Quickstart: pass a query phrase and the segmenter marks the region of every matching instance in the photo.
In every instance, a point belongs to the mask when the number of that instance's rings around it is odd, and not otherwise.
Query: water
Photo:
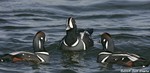
[[[46,65],[39,65],[38,68],[34,68],[34,66],[27,64],[2,63],[0,63],[0,72],[3,73],[60,73],[88,73],[111,72],[121,72],[122,69],[135,69],[140,70],[138,69],[146,70],[150,71],[150,66],[145,68],[128,68],[120,66],[114,66],[114,70],[110,70],[104,71],[100,70],[100,65],[96,61],[97,55],[102,48],[101,44],[97,42],[101,39],[99,35],[105,32],[109,32],[112,36],[115,42],[116,47],[120,50],[123,50],[129,52],[138,54],[146,58],[150,58],[149,52],[150,50],[150,23],[149,25],[150,19],[150,0],[98,0],[96,1],[90,0],[37,0],[0,0],[0,35],[1,33],[0,40],[0,54],[8,53],[21,50],[28,51],[32,51],[32,40],[35,33],[40,30],[44,31],[47,35],[48,41],[45,45],[50,52],[51,56],[50,64]],[[94,28],[94,32],[92,37],[94,41],[94,47],[87,51],[86,52],[84,57],[79,64],[66,64],[62,62],[62,54],[58,47],[58,42],[62,39],[65,34],[65,29],[66,19],[71,16],[74,17],[76,20],[78,27],[83,28]]]

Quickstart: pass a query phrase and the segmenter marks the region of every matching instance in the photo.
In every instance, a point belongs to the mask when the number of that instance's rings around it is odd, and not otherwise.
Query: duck
[[[113,64],[116,64],[127,67],[138,67],[142,66],[140,67],[145,67],[149,66],[150,62],[150,61],[136,54],[132,53],[117,51],[116,52],[114,42],[110,34],[106,32],[102,34],[101,37],[101,43],[103,48],[101,52],[98,54],[97,58],[97,62],[102,64],[103,65],[105,66],[103,67],[112,67]]]
[[[14,62],[12,63],[21,62],[29,62],[37,64],[44,63],[49,63],[49,59],[50,59],[48,51],[45,49],[44,45],[46,37],[45,38],[45,33],[42,31],[38,31],[35,35],[33,39],[33,48],[34,52],[20,51],[13,52],[1,55],[0,56],[0,62]]]
[[[93,29],[92,28],[82,29],[78,29],[76,23],[75,19],[71,17],[70,16],[67,20],[66,29],[66,34],[62,40],[61,39],[61,44],[60,48],[65,51],[82,51],[87,49],[93,46],[94,44],[93,40],[92,40],[91,36],[93,32]]]

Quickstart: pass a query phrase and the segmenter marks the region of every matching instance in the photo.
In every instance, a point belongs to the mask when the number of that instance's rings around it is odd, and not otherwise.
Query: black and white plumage
[[[101,35],[101,43],[103,47],[103,50],[106,51],[114,52],[114,47],[115,49],[114,43],[112,39],[110,34],[109,33],[105,33]]]
[[[91,37],[92,33],[93,33],[93,29],[77,29],[76,23],[74,18],[70,17],[69,17],[67,21],[66,34],[64,38],[63,38],[61,42],[61,46],[60,46],[62,50],[71,51],[77,51],[86,50],[88,48],[93,46],[93,41]]]
[[[24,61],[36,63],[48,63],[49,61],[49,54],[46,50],[44,46],[45,40],[45,33],[41,31],[39,31],[39,33],[38,31],[34,37],[33,42],[33,47],[34,53],[30,52],[22,51],[14,52],[7,54],[1,55],[0,57],[0,61],[3,62],[20,62]]]
[[[131,53],[117,52],[116,53],[114,43],[113,41],[110,34],[108,33],[103,33],[101,36],[101,42],[103,47],[103,51],[102,51],[98,54],[97,61],[98,63],[107,64],[117,64],[129,67],[143,66],[144,67],[149,65],[149,62],[143,58],[138,55]]]

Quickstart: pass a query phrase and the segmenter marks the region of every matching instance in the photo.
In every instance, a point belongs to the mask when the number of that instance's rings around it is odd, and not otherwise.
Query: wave
[[[3,29],[27,29],[32,28],[34,27],[22,26],[3,26],[1,27],[0,28]]]
[[[116,0],[110,1],[112,0],[102,3],[98,3],[90,5],[89,6],[89,7],[97,9],[111,10],[118,9],[123,9],[136,10],[147,10],[148,9],[149,11],[150,5],[149,7],[150,1],[136,1],[122,0]]]
[[[0,19],[0,23],[4,23],[9,22],[5,19]]]
[[[17,14],[13,16],[17,16],[21,17],[24,16],[22,17],[27,16],[36,16],[33,14]]]
[[[102,14],[103,15],[89,15],[85,16],[87,15],[83,16],[79,16],[76,18],[81,19],[94,19],[101,18],[99,19],[104,18],[109,18],[107,19],[116,18],[125,18],[135,16],[134,14],[110,14],[106,15]]]

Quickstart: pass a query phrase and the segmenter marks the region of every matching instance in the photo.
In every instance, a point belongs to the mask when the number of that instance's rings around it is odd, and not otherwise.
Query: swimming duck
[[[25,62],[40,63],[48,63],[49,61],[49,54],[46,50],[44,46],[45,40],[45,33],[41,31],[39,31],[39,33],[38,31],[34,37],[33,42],[33,48],[34,52],[30,52],[22,51],[14,52],[6,54],[0,56],[0,61],[3,62],[15,62],[13,63],[17,62],[21,62],[25,61]]]
[[[77,29],[77,26],[74,18],[70,17],[69,17],[67,21],[66,34],[64,38],[62,39],[61,44],[61,49],[67,51],[77,51],[86,50],[88,48],[93,46],[93,41],[91,37],[92,33],[93,33],[93,29],[87,28],[89,29]]]
[[[149,65],[150,63],[149,61],[145,59],[138,55],[132,53],[120,52],[116,52],[115,49],[114,43],[112,38],[110,34],[108,33],[103,33],[101,36],[101,42],[103,47],[103,51],[102,51],[98,54],[97,61],[99,63],[103,64],[107,66],[107,65],[111,66],[113,64],[117,64],[128,67],[135,67],[140,66],[145,67]]]

